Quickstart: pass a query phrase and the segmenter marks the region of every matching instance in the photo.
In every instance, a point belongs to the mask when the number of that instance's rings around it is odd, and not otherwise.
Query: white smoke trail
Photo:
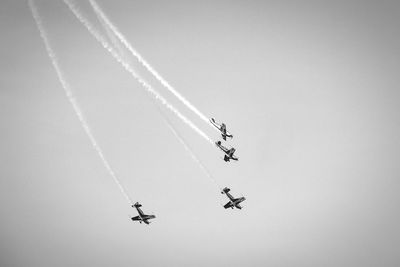
[[[104,21],[109,27],[125,46],[150,73],[166,88],[182,102],[186,106],[196,114],[204,121],[211,126],[214,126],[210,122],[208,118],[203,114],[192,104],[171,86],[150,64],[146,62],[143,58],[130,44],[127,40],[117,28],[118,27],[114,26],[99,6],[95,0],[89,0],[89,1],[93,8],[96,14],[104,20]],[[217,128],[212,127],[215,129]]]
[[[121,47],[119,39],[116,36],[113,32],[108,26],[98,13],[95,13],[96,16],[98,20],[101,24],[105,31],[109,40],[110,40],[112,45],[116,48],[120,56],[124,57],[124,49]],[[127,59],[126,57],[125,59]]]
[[[101,35],[93,26],[82,14],[77,7],[72,4],[70,0],[63,0],[69,8],[78,19],[88,30],[92,34],[96,40],[100,42],[104,48],[110,52],[110,53],[125,69],[127,71],[150,93],[158,100],[177,116],[185,123],[211,144],[214,145],[213,141],[191,121],[183,115],[174,107],[163,97],[149,84],[138,75],[122,57],[118,55],[114,48],[109,45],[106,39],[101,36]]]
[[[123,195],[127,200],[130,205],[134,204],[124,189],[110,165],[106,159],[101,149],[97,143],[86,120],[85,119],[74,96],[73,95],[69,85],[66,80],[59,66],[57,57],[50,44],[48,37],[37,9],[35,5],[34,0],[29,0],[29,5],[34,19],[36,23],[46,48],[49,57],[57,74],[59,80],[64,90],[66,95],[72,106],[81,124],[90,140],[91,144],[98,154],[102,161],[105,167]]]
[[[186,151],[188,152],[195,163],[198,164],[201,169],[206,175],[213,182],[220,188],[217,182],[208,170],[186,142],[182,136],[177,131],[174,126],[168,118],[154,100],[153,103],[164,122],[178,140],[183,146]],[[98,19],[101,23],[106,32],[108,37],[111,41],[112,45],[119,51],[121,56],[124,56],[119,41],[112,30],[108,26],[104,20],[100,17],[99,13],[95,12]]]
[[[218,188],[222,188],[217,182],[215,178],[213,177],[209,171],[201,161],[192,150],[183,138],[178,132],[175,128],[171,122],[163,112],[162,112],[158,106],[157,107],[157,108],[159,112],[165,123],[174,135],[183,146],[186,151],[190,154],[191,158],[195,161],[210,180],[218,186]]]

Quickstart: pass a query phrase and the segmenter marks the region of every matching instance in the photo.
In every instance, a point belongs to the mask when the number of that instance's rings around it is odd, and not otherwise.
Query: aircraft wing
[[[230,202],[228,202],[228,203],[224,205],[224,207],[225,209],[230,208],[234,205]]]
[[[234,200],[239,200],[239,203],[243,202],[243,201],[247,199],[244,197],[239,198]]]
[[[145,219],[153,219],[157,217],[154,215],[147,215],[146,214]]]
[[[233,155],[235,151],[235,148],[231,148],[228,152],[230,156],[234,156]]]
[[[140,221],[141,220],[140,216],[135,216],[131,218],[131,220],[136,221]]]

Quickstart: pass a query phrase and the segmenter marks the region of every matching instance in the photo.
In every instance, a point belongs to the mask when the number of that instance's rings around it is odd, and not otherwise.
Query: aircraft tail
[[[134,205],[134,207],[137,207],[138,208],[143,206],[138,202],[137,201]]]
[[[231,190],[227,187],[223,188],[225,189],[222,189],[221,193],[224,194],[229,192]]]

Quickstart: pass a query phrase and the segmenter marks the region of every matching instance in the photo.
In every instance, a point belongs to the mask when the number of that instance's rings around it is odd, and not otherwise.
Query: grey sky
[[[0,27],[2,34],[0,94],[0,163],[0,266],[396,266],[400,265],[399,196],[399,116],[400,4],[392,1],[98,1],[106,13],[150,64],[180,92],[205,114],[227,124],[234,137],[229,144],[236,147],[240,161],[227,164],[221,159],[221,154],[167,110],[163,109],[176,128],[221,185],[231,187],[233,196],[246,196],[243,210],[224,210],[222,206],[227,200],[204,174],[165,125],[146,92],[89,34],[61,1],[36,1],[61,66],[105,155],[133,200],[142,202],[145,213],[155,214],[158,218],[149,226],[132,223],[128,217],[136,213],[126,202],[94,151],[62,89],[44,47],[26,1],[5,0],[0,3]],[[131,57],[132,64],[162,94],[216,141],[221,136],[182,106]],[[79,1],[78,6],[95,22],[95,17],[86,1]]]

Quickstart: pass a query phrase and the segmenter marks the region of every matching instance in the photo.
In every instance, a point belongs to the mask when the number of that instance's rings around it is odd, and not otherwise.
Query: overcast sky
[[[224,163],[221,153],[165,108],[159,106],[221,186],[229,186],[234,197],[246,197],[242,210],[226,210],[222,207],[228,200],[192,159],[163,121],[151,97],[80,24],[62,1],[35,0],[62,69],[99,145],[132,200],[142,203],[144,212],[158,216],[149,226],[131,221],[129,217],[138,215],[121,194],[93,148],[63,90],[48,56],[26,1],[3,0],[0,4],[0,29],[2,36],[0,55],[0,266],[400,266],[399,202],[400,166],[399,74],[400,66],[400,4],[393,1],[99,1],[101,7],[141,55],[184,96],[207,116],[226,123],[234,138],[225,144],[237,148],[238,162]],[[174,98],[131,56],[131,65],[178,109],[215,141],[220,140],[220,135]],[[101,25],[85,0],[76,4],[100,30]]]

